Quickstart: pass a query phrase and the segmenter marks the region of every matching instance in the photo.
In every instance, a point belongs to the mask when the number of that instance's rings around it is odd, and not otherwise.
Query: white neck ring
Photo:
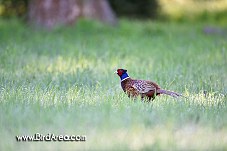
[[[121,82],[129,78],[131,77],[127,77],[123,79],[122,78]]]

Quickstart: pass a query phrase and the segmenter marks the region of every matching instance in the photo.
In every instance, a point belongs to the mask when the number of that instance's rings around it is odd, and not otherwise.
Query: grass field
[[[216,33],[206,34],[202,31],[207,25],[220,29],[224,27],[202,23],[193,24],[189,23],[145,22],[121,20],[117,28],[105,26],[95,22],[81,21],[74,26],[66,28],[59,28],[51,32],[34,30],[15,20],[8,21],[0,20],[0,146],[0,150],[84,150],[170,150],[227,150],[227,38],[226,34]],[[145,103],[138,100],[130,100],[123,92],[120,86],[120,78],[113,72],[118,68],[127,68],[131,77],[139,79],[147,79],[155,81],[163,88],[179,92],[185,95],[189,99],[181,98],[175,99],[168,96],[160,96],[150,103]],[[86,135],[86,142],[17,142],[15,135],[34,135],[35,133],[46,134],[51,133],[58,135]]]

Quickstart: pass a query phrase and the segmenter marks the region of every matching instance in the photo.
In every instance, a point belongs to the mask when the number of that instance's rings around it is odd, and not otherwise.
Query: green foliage
[[[225,11],[219,11],[211,13],[207,12],[206,11],[202,13],[195,18],[198,20],[205,21],[216,22],[220,23],[225,24],[227,23],[227,18],[226,13],[227,15],[227,10],[223,10]]]
[[[42,31],[35,31],[15,20],[8,21],[0,20],[1,35],[0,40],[0,133],[2,138],[0,142],[0,150],[84,150],[137,150],[226,150],[227,120],[227,103],[226,99],[227,85],[227,51],[226,34],[216,33],[204,33],[203,29],[208,25],[200,23],[194,24],[187,23],[135,22],[120,20],[118,28],[109,27],[95,22],[81,21],[75,26],[57,29],[52,32]],[[119,77],[112,73],[118,68],[127,68],[130,76],[139,79],[149,79],[157,82],[163,88],[179,92],[188,97],[188,99],[183,98],[175,99],[168,96],[160,96],[150,103],[141,102],[139,99],[131,100],[121,90]],[[87,136],[87,142],[16,142],[15,135],[32,135],[37,132],[43,134],[52,133],[56,135],[65,134],[78,134]],[[217,25],[212,28],[223,29]]]
[[[227,0],[199,0],[201,1],[195,0],[182,0],[178,1],[160,0],[108,0],[113,9],[119,17],[133,18],[144,19],[149,19],[170,20],[180,22],[190,21],[194,22],[199,21],[208,21],[221,23],[226,24],[227,22],[226,11],[227,13]],[[9,18],[15,17],[19,17],[25,19],[27,15],[29,2],[28,0],[0,0],[0,17]]]
[[[26,0],[0,0],[0,16],[7,17],[7,18],[12,17],[23,17],[23,19],[26,15],[26,14],[28,7],[28,2],[30,1]]]
[[[158,12],[160,12],[159,17],[162,19],[167,20],[171,20],[181,22],[189,21],[193,22],[200,21],[206,21],[204,22],[210,21],[210,22],[226,24],[227,22],[227,18],[226,14],[227,10],[227,0],[187,0],[175,1],[163,0],[159,0],[161,10]]]
[[[109,0],[110,3],[112,7],[118,16],[142,18],[157,18],[158,12],[159,7],[158,0],[147,0],[143,1],[139,0]]]

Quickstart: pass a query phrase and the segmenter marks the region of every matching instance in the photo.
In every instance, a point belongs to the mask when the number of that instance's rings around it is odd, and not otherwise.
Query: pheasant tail
[[[161,89],[159,89],[158,88],[157,93],[169,95],[176,98],[177,97],[182,96],[184,96],[180,94],[175,92]]]

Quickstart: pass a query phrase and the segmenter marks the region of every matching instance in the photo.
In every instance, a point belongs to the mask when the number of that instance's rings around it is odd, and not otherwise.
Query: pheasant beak
[[[115,71],[114,74],[117,74],[117,71]]]

